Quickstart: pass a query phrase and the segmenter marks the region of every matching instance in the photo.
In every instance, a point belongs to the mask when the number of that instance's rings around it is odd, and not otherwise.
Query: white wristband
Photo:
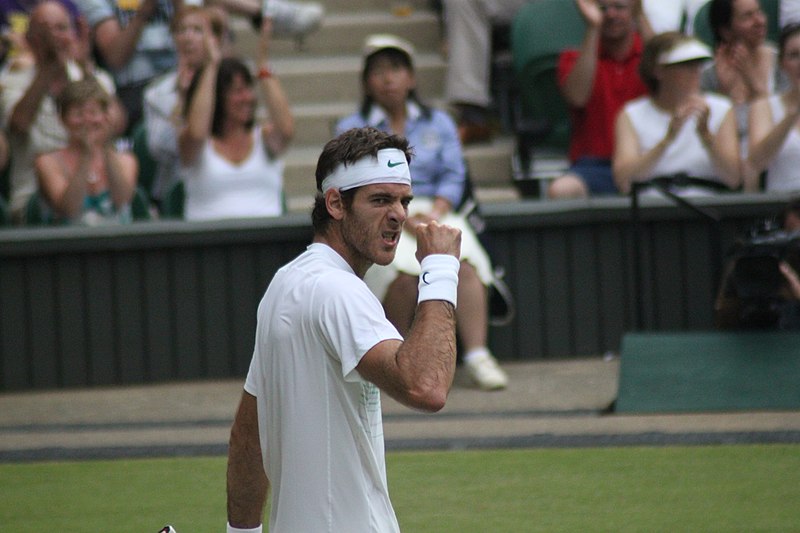
[[[262,533],[262,524],[255,528],[246,529],[236,528],[227,523],[227,533]]]
[[[458,274],[460,266],[460,260],[453,255],[443,254],[434,254],[424,257],[420,264],[421,268],[418,290],[418,303],[429,300],[445,300],[456,306],[457,297]]]

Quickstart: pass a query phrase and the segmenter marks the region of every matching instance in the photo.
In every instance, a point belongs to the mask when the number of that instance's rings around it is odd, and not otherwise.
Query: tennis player
[[[455,314],[461,235],[458,229],[432,222],[417,230],[417,257],[422,266],[416,317],[405,341],[385,316],[381,304],[361,279],[372,264],[387,265],[393,260],[412,198],[408,140],[369,127],[346,131],[325,145],[316,169],[317,196],[312,214],[314,239],[305,252],[277,271],[259,306],[254,354],[230,437],[227,478],[228,532],[262,532],[262,515],[270,485],[272,492],[269,532],[396,532],[400,530],[388,493],[385,465],[380,390],[409,407],[433,412],[442,409],[452,384],[456,363]]]

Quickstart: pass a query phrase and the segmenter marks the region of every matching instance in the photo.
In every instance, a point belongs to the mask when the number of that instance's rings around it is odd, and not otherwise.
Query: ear
[[[341,195],[338,189],[333,188],[328,190],[325,194],[326,209],[334,220],[341,220],[344,216],[345,209],[342,200]]]

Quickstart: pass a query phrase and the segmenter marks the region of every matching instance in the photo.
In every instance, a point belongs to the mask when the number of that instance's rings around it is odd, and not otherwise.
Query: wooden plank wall
[[[0,230],[0,390],[52,388],[244,376],[251,356],[257,305],[275,270],[303,250],[311,236],[308,216],[294,215],[276,219],[195,224],[159,221],[112,228],[45,228]],[[510,326],[491,328],[490,343],[497,356],[504,360],[595,356],[618,348],[623,334],[635,328],[641,300],[645,330],[710,329],[716,265],[708,255],[714,235],[709,225],[692,214],[657,201],[643,208],[642,239],[637,247],[633,241],[628,200],[621,199],[586,202],[526,202],[483,206],[488,226],[486,237],[493,256],[504,269],[517,303],[517,318]],[[727,247],[753,220],[776,213],[784,199],[759,196],[709,200],[721,214],[723,247]],[[643,284],[638,292],[634,275],[636,250],[640,253]]]

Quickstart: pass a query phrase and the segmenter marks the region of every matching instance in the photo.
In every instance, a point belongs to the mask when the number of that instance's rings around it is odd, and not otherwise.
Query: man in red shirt
[[[567,198],[586,197],[591,194],[616,194],[611,168],[611,159],[613,152],[613,126],[616,115],[624,103],[647,93],[647,89],[639,77],[638,68],[643,46],[643,37],[650,37],[652,31],[641,7],[641,0],[574,0],[586,24],[586,32],[580,49],[563,51],[559,59],[557,78],[562,94],[570,108],[572,136],[569,149],[570,168],[567,173],[552,182],[547,193],[552,198]]]

